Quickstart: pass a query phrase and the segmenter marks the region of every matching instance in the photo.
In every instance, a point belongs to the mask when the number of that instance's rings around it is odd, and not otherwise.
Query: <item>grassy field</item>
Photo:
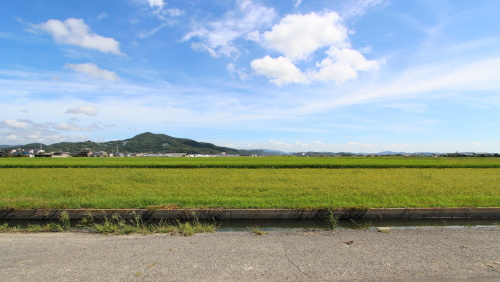
[[[500,207],[500,170],[496,168],[362,168],[336,169],[314,168],[250,169],[234,168],[200,168],[196,169],[168,168],[133,168],[114,167],[114,164],[127,160],[137,164],[147,164],[140,158],[122,159],[81,159],[68,159],[68,163],[73,162],[90,163],[94,161],[108,164],[108,167],[86,168],[29,168],[30,159],[18,161],[22,168],[0,168],[0,209],[45,208],[141,208],[166,206],[184,208],[289,208],[396,207]],[[458,160],[442,161],[455,165],[479,162],[476,160]],[[351,159],[328,159],[332,163],[352,162]],[[250,159],[264,162],[264,158],[241,158],[243,162]],[[269,158],[273,165],[283,160],[277,158]],[[158,163],[167,164],[169,160],[153,160]],[[220,159],[212,158],[206,162],[217,163]],[[206,160],[192,160],[191,166]],[[187,159],[174,159],[174,162],[183,162]]]
[[[500,168],[500,158],[449,158],[443,157],[437,158],[425,157],[421,158],[415,157],[215,157],[197,158],[141,157],[134,157],[130,158],[0,158],[0,168],[106,168],[110,167],[119,168],[246,168],[250,169],[269,168]]]

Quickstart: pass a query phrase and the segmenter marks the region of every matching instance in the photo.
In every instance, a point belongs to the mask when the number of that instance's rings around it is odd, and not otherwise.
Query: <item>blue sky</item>
[[[234,0],[212,1],[118,0],[94,1],[33,0],[29,1],[1,1],[0,13],[0,144],[50,143],[91,140],[97,142],[129,138],[147,131],[242,149],[262,148],[286,151],[380,152],[385,150],[413,152],[425,151],[440,152],[470,151],[481,152],[500,152],[500,3],[496,1],[418,1],[364,0],[334,1],[290,0],[268,1]]]

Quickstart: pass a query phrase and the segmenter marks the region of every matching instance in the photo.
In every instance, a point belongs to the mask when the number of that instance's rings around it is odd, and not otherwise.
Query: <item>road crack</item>
[[[289,262],[303,274],[309,278],[310,279],[311,279],[313,278],[306,273],[307,272],[302,271],[300,267],[295,264],[289,257],[287,254],[286,250],[284,250],[284,252],[285,256],[288,261]]]

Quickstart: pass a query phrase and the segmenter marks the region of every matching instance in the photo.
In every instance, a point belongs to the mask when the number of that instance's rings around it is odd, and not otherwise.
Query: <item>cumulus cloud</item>
[[[91,32],[90,28],[85,23],[82,19],[68,18],[64,22],[57,20],[51,19],[46,22],[32,26],[36,29],[44,31],[52,35],[55,40],[60,44],[67,44],[77,46],[88,49],[92,49],[107,53],[111,53],[119,55],[121,54],[119,47],[120,43],[112,38],[104,37]]]
[[[152,9],[153,8],[157,7],[161,8],[165,5],[164,4],[163,0],[146,0],[146,1]]]
[[[306,75],[301,72],[289,59],[281,56],[275,59],[269,56],[265,56],[264,58],[255,60],[251,62],[251,66],[253,70],[257,73],[265,76],[269,78],[271,82],[279,86],[286,84],[293,83],[307,83],[308,79]]]
[[[359,71],[366,71],[378,68],[378,62],[368,60],[358,51],[351,48],[348,36],[348,29],[342,24],[342,20],[336,12],[317,14],[313,12],[306,15],[289,15],[284,18],[269,31],[265,32],[261,43],[268,47],[285,54],[275,59],[268,56],[251,62],[251,66],[255,73],[266,76],[273,83],[279,86],[292,83],[306,84],[316,81],[334,81],[339,84],[357,77]],[[325,52],[326,56],[321,62],[316,62],[316,67],[303,72],[294,62],[311,59],[317,51],[326,47],[330,48]]]
[[[97,110],[95,107],[89,106],[79,106],[79,107],[71,109],[69,109],[64,113],[69,114],[82,114],[90,116],[97,115]]]
[[[338,83],[341,83],[357,77],[358,71],[366,71],[378,68],[378,63],[375,61],[369,61],[359,52],[355,50],[346,48],[340,49],[332,47],[325,53],[329,56],[315,65],[320,69],[309,73],[309,78],[312,80],[325,81],[332,80]]]
[[[271,26],[276,16],[276,12],[273,8],[269,8],[252,3],[250,0],[237,0],[238,10],[228,11],[220,20],[197,24],[193,27],[192,31],[183,36],[182,42],[198,39],[198,41],[191,43],[192,49],[207,51],[211,56],[216,57],[222,55],[229,56],[239,51],[234,44],[234,41],[241,38],[245,38],[250,34],[255,34],[257,30]]]
[[[80,136],[63,136],[58,134],[57,130],[62,130],[67,131],[67,130],[90,131],[100,129],[100,127],[94,124],[87,127],[80,127],[75,124],[67,123],[54,124],[48,123],[37,123],[27,120],[4,119],[6,120],[0,121],[0,144],[16,144],[39,143],[49,144],[66,141],[79,141],[88,140],[88,137],[79,135]]]
[[[96,65],[92,63],[86,63],[82,64],[66,64],[65,67],[71,69],[75,71],[80,72],[92,77],[99,78],[110,81],[118,81],[119,77],[115,72],[103,69],[101,69]]]
[[[317,81],[334,81],[339,84],[357,77],[359,71],[366,71],[378,68],[378,62],[368,60],[358,51],[351,48],[348,29],[344,24],[343,19],[335,12],[331,12],[287,15],[276,24],[272,26],[276,16],[274,9],[257,5],[248,0],[238,0],[238,11],[228,11],[220,20],[199,24],[183,37],[181,41],[191,41],[191,47],[196,50],[207,51],[212,57],[229,56],[240,53],[234,42],[239,39],[249,40],[282,54],[277,57],[266,56],[262,58],[253,60],[250,64],[254,74],[266,76],[271,83],[281,86],[289,84],[306,84]],[[243,80],[248,78],[248,74],[231,63],[226,66],[231,76],[237,75]],[[305,70],[301,70],[300,63],[308,62],[316,57],[322,49],[323,59],[316,63],[315,67]],[[374,5],[379,2],[366,0],[358,4],[365,7]],[[296,6],[300,5],[301,1],[295,1]]]
[[[348,46],[349,44],[347,35],[348,31],[346,27],[344,27],[338,14],[334,12],[320,14],[312,13],[304,15],[289,15],[282,19],[279,24],[273,26],[271,30],[264,33],[265,42],[269,47],[282,53],[288,58],[293,61],[306,59],[314,52],[320,48],[333,45],[338,46]]]
[[[29,122],[29,121],[18,120],[10,119],[6,119],[1,123],[5,126],[13,128],[26,128]]]
[[[294,83],[307,84],[316,81],[334,81],[337,83],[342,83],[357,77],[358,71],[366,71],[379,68],[377,61],[369,61],[359,52],[355,50],[345,48],[341,49],[332,47],[327,51],[328,57],[321,61],[316,63],[317,69],[311,69],[304,73],[298,68],[287,58],[281,56],[275,59],[268,56],[261,59],[257,59],[251,62],[252,69],[258,74],[266,76],[270,81],[278,86]]]
[[[61,135],[57,132],[52,130],[24,129],[20,129],[18,130],[4,131],[0,136],[0,144],[21,144],[36,143],[51,144],[61,142],[75,142],[80,141],[89,140],[89,137],[82,135],[71,136],[65,135]]]

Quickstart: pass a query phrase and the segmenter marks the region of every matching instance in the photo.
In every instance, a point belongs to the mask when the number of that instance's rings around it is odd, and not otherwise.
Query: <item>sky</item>
[[[428,1],[418,0],[221,0],[217,1],[189,0],[44,0],[16,1],[0,0],[0,144],[16,144],[123,140],[144,132],[158,133],[240,149],[269,149],[290,152],[318,151],[341,152],[500,152],[500,2],[495,0]]]

